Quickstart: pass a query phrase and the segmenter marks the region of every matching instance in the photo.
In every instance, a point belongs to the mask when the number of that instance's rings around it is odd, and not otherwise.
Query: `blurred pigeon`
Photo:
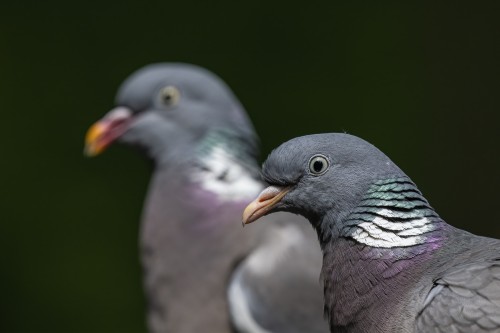
[[[328,332],[327,324],[322,315],[323,302],[318,275],[321,269],[321,253],[314,230],[295,216],[285,213],[277,218],[278,224],[273,223],[258,229],[243,231],[239,223],[242,209],[263,189],[257,162],[258,139],[244,109],[230,90],[219,78],[206,70],[192,65],[180,64],[155,64],[146,67],[131,75],[120,88],[116,100],[117,106],[89,129],[86,139],[86,155],[97,155],[115,140],[137,148],[154,162],[154,170],[145,204],[141,226],[140,246],[144,275],[144,284],[148,305],[148,326],[151,332],[173,332],[180,333],[209,332],[218,333],[231,332],[234,326],[238,332]]]
[[[412,181],[385,155],[372,145],[354,136],[343,134],[320,134],[291,139],[272,152],[263,166],[264,179],[270,184],[244,212],[243,222],[249,223],[266,214],[277,211],[287,211],[304,215],[317,230],[324,256],[322,274],[324,284],[325,306],[332,332],[500,332],[500,240],[474,235],[446,224],[432,208]]]

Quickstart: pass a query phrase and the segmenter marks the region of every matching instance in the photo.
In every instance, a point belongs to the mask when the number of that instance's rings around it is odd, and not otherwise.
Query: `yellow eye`
[[[321,175],[325,173],[328,169],[330,164],[329,163],[328,159],[323,155],[319,154],[314,156],[310,159],[309,166],[310,173],[314,175]]]
[[[180,98],[180,93],[179,91],[176,87],[172,86],[167,86],[162,88],[160,92],[160,96],[162,103],[166,105],[167,106],[172,106],[177,104]]]

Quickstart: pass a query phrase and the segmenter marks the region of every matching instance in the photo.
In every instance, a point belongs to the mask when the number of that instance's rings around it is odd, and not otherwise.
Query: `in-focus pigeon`
[[[154,170],[145,204],[141,226],[141,257],[144,270],[144,285],[148,304],[148,326],[151,332],[167,332],[186,333],[201,332],[222,333],[232,331],[232,324],[239,332],[328,332],[327,324],[322,315],[323,301],[318,275],[321,269],[321,253],[314,230],[289,213],[276,218],[287,223],[271,224],[260,229],[242,230],[239,223],[242,209],[263,189],[257,162],[258,139],[244,109],[229,89],[218,77],[199,67],[183,64],[154,64],[133,73],[120,87],[116,100],[117,107],[89,129],[86,140],[86,153],[91,156],[99,153],[115,140],[140,149],[154,162]]]
[[[277,211],[288,211],[305,216],[317,231],[324,256],[322,274],[324,283],[325,309],[333,332],[500,332],[500,240],[474,235],[446,224],[432,208],[412,181],[385,155],[375,147],[360,138],[345,134],[320,134],[296,138],[283,144],[272,152],[263,166],[263,177],[269,185],[244,211],[243,223],[249,223],[266,214]]]

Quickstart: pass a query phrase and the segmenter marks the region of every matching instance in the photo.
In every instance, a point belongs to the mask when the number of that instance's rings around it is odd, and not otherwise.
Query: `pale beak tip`
[[[93,157],[93,155],[90,148],[87,146],[85,146],[83,150],[83,156],[87,158]]]
[[[96,147],[92,144],[85,144],[83,151],[83,153],[84,157],[88,158],[92,158],[98,155],[102,151]]]

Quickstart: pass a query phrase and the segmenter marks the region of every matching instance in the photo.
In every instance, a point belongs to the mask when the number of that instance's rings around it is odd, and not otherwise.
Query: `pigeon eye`
[[[180,93],[178,89],[176,87],[172,86],[167,86],[163,88],[162,88],[160,92],[160,98],[164,105],[171,106],[177,104],[180,98]]]
[[[310,159],[309,164],[309,170],[311,174],[316,175],[321,175],[325,173],[328,169],[330,164],[326,156],[322,155],[315,155]]]

